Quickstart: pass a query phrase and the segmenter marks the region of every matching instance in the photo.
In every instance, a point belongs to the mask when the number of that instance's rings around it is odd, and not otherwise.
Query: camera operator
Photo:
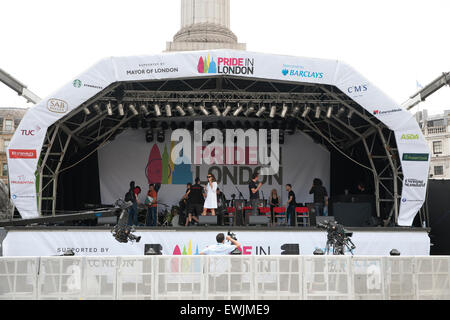
[[[241,247],[241,244],[228,235],[225,237],[224,233],[219,233],[216,237],[217,244],[209,246],[203,250],[200,254],[201,255],[228,255],[235,250]],[[225,244],[225,240],[229,241],[232,243],[230,244]]]

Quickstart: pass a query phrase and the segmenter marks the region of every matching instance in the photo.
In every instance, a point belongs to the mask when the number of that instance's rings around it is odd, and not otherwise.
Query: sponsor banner
[[[3,256],[50,256],[61,255],[68,250],[73,250],[76,256],[142,256],[146,250],[151,248],[164,255],[197,255],[208,246],[214,244],[217,231],[193,231],[189,232],[179,231],[168,232],[160,231],[137,231],[136,235],[142,236],[140,243],[129,243],[125,244],[117,242],[108,231],[10,231],[3,243]],[[326,232],[316,231],[295,232],[261,231],[243,231],[236,234],[238,239],[242,246],[241,250],[243,255],[311,255],[318,248],[325,249],[327,238]],[[386,256],[394,248],[398,249],[403,256],[425,256],[430,254],[430,240],[426,232],[357,232],[353,234],[352,240],[356,246],[355,255],[375,255]]]
[[[424,162],[428,162],[429,160],[429,156],[431,156],[427,153],[404,153],[401,160],[405,161]]]
[[[37,158],[37,154],[36,150],[22,149],[9,149],[9,158],[12,159],[35,159]]]

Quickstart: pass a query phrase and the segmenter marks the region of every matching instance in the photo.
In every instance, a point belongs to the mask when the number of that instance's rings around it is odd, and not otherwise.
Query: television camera
[[[326,220],[322,223],[320,223],[316,226],[319,228],[327,231],[327,241],[325,251],[328,256],[331,249],[333,254],[334,255],[345,255],[345,249],[346,247],[353,256],[353,250],[357,248],[351,240],[353,233],[348,231],[341,225],[336,222],[332,221],[326,221]]]
[[[119,220],[117,225],[111,230],[113,236],[118,242],[123,243],[128,243],[129,241],[138,243],[142,238],[133,234],[136,231],[132,227],[127,225],[128,217],[128,208],[132,206],[132,202],[126,202],[120,199],[115,202],[116,213],[117,212],[119,216]]]

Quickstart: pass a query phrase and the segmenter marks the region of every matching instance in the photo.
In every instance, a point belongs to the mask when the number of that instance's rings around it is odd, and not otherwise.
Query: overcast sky
[[[416,91],[416,80],[424,86],[442,73],[450,71],[450,55],[449,26],[450,0],[316,0],[312,1],[296,0],[231,0],[231,27],[241,42],[245,42],[249,51],[343,60],[355,68],[400,104]],[[0,67],[17,78],[42,98],[49,95],[102,58],[110,56],[122,56],[161,53],[180,27],[180,0],[78,0],[74,1],[50,0],[0,0]],[[450,88],[446,87],[420,106],[420,110],[426,107],[432,115],[450,108]],[[0,107],[28,106],[24,100],[0,83]]]

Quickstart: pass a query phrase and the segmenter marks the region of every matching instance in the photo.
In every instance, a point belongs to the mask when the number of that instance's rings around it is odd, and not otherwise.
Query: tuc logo
[[[35,130],[21,130],[21,135],[24,136],[35,136]]]
[[[401,140],[419,140],[419,135],[417,134],[404,134],[401,136]]]
[[[67,113],[68,109],[68,103],[62,100],[53,98],[53,99],[48,100],[47,105],[47,109],[52,112],[62,114]]]

